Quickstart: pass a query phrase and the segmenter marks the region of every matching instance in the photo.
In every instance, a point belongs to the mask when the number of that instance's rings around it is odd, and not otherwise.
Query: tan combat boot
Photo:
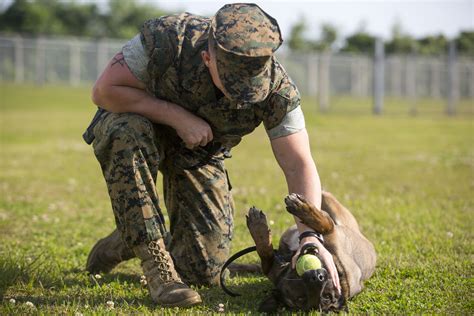
[[[122,241],[120,234],[116,228],[111,234],[97,242],[92,249],[89,254],[86,265],[86,270],[90,273],[94,274],[101,273],[108,273],[118,264],[123,261],[131,259],[135,257],[135,255],[131,249]]]
[[[133,248],[135,253],[142,261],[142,268],[147,280],[149,290],[152,300],[156,303],[166,307],[187,307],[195,305],[202,302],[201,298],[198,293],[190,288],[182,282],[176,271],[171,257],[165,248],[163,239],[151,242],[147,245],[141,245]]]

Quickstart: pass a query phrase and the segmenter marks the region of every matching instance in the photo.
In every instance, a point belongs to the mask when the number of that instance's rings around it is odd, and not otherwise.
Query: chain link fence
[[[375,87],[380,86],[384,96],[414,98],[445,98],[453,95],[458,98],[474,99],[474,58],[451,55],[430,57],[411,55],[395,55],[383,56],[381,63],[383,83],[374,84],[376,59],[369,55],[335,54],[295,54],[287,50],[278,54],[279,59],[298,86],[302,95],[318,97],[320,105],[323,109],[328,106],[330,95],[344,95],[358,97],[373,97]],[[73,38],[28,38],[5,36],[0,36],[0,81],[5,82],[47,84],[63,84],[75,86],[94,82],[110,58],[121,49],[125,41],[108,39],[95,41]]]

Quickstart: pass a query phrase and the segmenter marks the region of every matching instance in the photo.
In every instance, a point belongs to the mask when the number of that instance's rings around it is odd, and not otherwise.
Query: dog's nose
[[[327,281],[328,277],[328,273],[325,268],[320,268],[322,269],[309,270],[304,273],[302,277],[303,277],[303,281],[309,283],[317,283],[321,284],[326,281]]]
[[[326,269],[320,269],[316,270],[316,275],[319,282],[325,282],[327,280],[328,276],[328,271],[327,273]]]

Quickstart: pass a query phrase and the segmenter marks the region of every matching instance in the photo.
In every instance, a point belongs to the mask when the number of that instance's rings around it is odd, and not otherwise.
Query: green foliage
[[[388,54],[405,54],[414,53],[417,48],[417,43],[415,39],[409,35],[402,32],[401,24],[396,23],[394,26],[392,32],[392,39],[385,43],[385,52]]]
[[[393,27],[391,39],[385,42],[385,50],[386,54],[407,54],[414,53],[424,55],[442,55],[447,53],[448,40],[443,34],[431,35],[416,39],[412,36],[403,32],[401,24],[397,23]],[[338,38],[338,33],[336,28],[330,24],[326,23],[321,25],[320,31],[321,35],[319,39],[315,40],[304,37],[307,30],[307,25],[305,19],[300,19],[291,29],[289,40],[289,46],[291,50],[303,52],[314,51],[325,51],[329,50],[338,51],[334,44]],[[339,50],[343,52],[365,54],[373,54],[376,37],[366,31],[363,24],[360,29],[353,34],[345,38],[344,44]],[[462,31],[456,39],[458,54],[470,55],[474,54],[474,31]]]
[[[304,37],[304,33],[306,29],[306,23],[304,19],[300,19],[300,21],[293,25],[290,32],[290,37],[288,43],[290,44],[288,44],[291,50],[298,51],[305,51],[307,50],[309,46],[306,39]]]
[[[305,34],[307,30],[307,26],[304,19],[300,19],[300,21],[293,25],[290,33],[289,46],[291,50],[296,51],[304,52],[313,51],[327,51],[333,49],[333,45],[338,37],[338,33],[336,27],[328,23],[323,23],[321,26],[321,34],[320,38],[316,40],[307,38]]]
[[[321,26],[321,37],[319,41],[317,43],[317,50],[325,51],[330,50],[333,48],[333,44],[334,44],[338,37],[338,32],[336,28],[336,27],[331,24],[327,23],[323,23]]]
[[[397,99],[387,99],[385,115],[377,117],[370,115],[370,99],[334,98],[329,112],[324,115],[316,113],[314,100],[306,99],[303,103],[311,145],[323,185],[354,213],[365,235],[374,243],[378,256],[375,275],[366,283],[363,292],[349,303],[349,312],[356,314],[472,314],[474,265],[472,259],[474,237],[472,228],[474,156],[472,137],[474,133],[472,100],[463,101],[461,108],[470,109],[467,115],[447,118],[443,113],[443,101],[419,100],[419,116],[408,116],[409,104]],[[90,88],[17,86],[2,84],[0,88],[1,146],[0,157],[0,315],[33,314],[25,303],[30,300],[36,307],[36,314],[94,315],[99,314],[157,314],[162,315],[216,313],[219,302],[224,304],[226,312],[234,314],[255,314],[260,301],[271,289],[270,283],[262,276],[242,276],[228,280],[230,287],[244,295],[236,299],[227,296],[218,288],[198,288],[204,300],[204,305],[185,310],[156,307],[140,284],[140,268],[137,259],[121,264],[109,274],[100,277],[89,276],[83,271],[88,252],[95,241],[109,233],[115,226],[105,183],[92,149],[82,141],[81,135],[94,113],[94,107],[89,101]],[[287,190],[282,173],[274,159],[264,128],[259,128],[233,151],[233,158],[226,161],[233,187],[235,202],[235,235],[232,253],[252,244],[245,222],[245,214],[251,204],[261,208],[273,222],[271,226],[275,247],[282,232],[294,221],[284,209],[283,200]],[[110,300],[115,302],[115,311],[110,311],[105,303]],[[253,263],[258,259],[253,255],[241,259]],[[162,192],[161,177],[157,188]],[[17,304],[8,303],[12,297]]]
[[[145,20],[166,14],[165,12],[149,4],[142,4],[134,0],[109,0],[107,9],[105,13],[101,13],[96,3],[82,3],[73,1],[43,0],[30,1],[26,0],[15,0],[0,16],[0,31],[14,33],[19,33],[27,35],[67,35],[95,37],[129,38],[135,35]]]
[[[474,31],[464,31],[459,34],[459,35],[456,40],[458,52],[461,54],[470,55],[470,56],[474,56]]]
[[[446,54],[448,45],[448,41],[444,35],[440,34],[440,35],[427,36],[417,40],[418,44],[418,53],[425,55],[435,55]]]
[[[372,54],[374,50],[376,38],[368,33],[364,31],[360,31],[346,38],[346,42],[341,51],[345,52],[356,53],[363,53]]]

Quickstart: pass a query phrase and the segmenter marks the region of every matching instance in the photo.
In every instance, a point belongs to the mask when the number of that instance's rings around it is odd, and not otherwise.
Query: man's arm
[[[145,90],[146,86],[134,76],[128,67],[121,51],[113,57],[104,70],[95,84],[92,91],[92,100],[95,104],[108,111],[117,113],[130,112],[139,114],[151,120],[152,122],[171,126],[175,129],[188,148],[193,148],[197,146],[203,146],[212,140],[213,137],[211,128],[207,122],[176,104],[158,99],[151,95]]]
[[[303,195],[311,203],[320,209],[321,207],[321,184],[317,169],[311,154],[308,136],[306,129],[303,129],[298,132],[285,136],[273,139],[271,143],[274,155],[285,175],[289,193],[297,193]],[[317,238],[313,237],[302,238],[300,245],[300,249],[305,243],[316,243],[320,253],[328,268],[330,274],[336,287],[340,290],[339,278],[337,272],[332,256],[324,247]],[[302,223],[295,217],[295,219],[299,232],[310,231],[313,230]],[[295,261],[299,253],[299,249],[293,259],[292,265],[295,266]]]

